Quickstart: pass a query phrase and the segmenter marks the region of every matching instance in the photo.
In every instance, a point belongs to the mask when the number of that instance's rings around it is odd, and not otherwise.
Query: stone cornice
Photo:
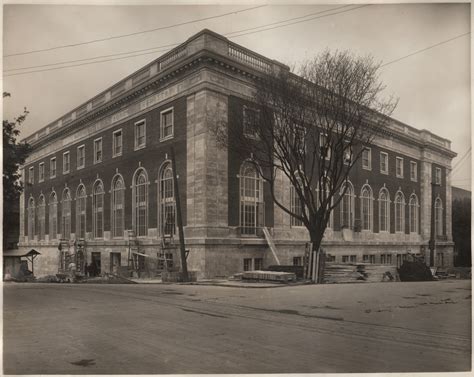
[[[132,101],[159,87],[164,87],[182,77],[184,73],[206,65],[212,65],[229,72],[233,76],[239,76],[246,80],[253,80],[270,71],[289,70],[287,66],[264,57],[229,41],[225,38],[208,30],[204,30],[190,38],[182,44],[114,85],[59,119],[25,139],[34,149],[38,149],[55,139],[79,130],[94,121],[114,111],[119,110]],[[450,149],[450,142],[425,130],[419,130],[388,117],[388,125],[381,133],[387,137],[392,137],[423,149],[429,149],[446,157],[452,158],[458,155]]]

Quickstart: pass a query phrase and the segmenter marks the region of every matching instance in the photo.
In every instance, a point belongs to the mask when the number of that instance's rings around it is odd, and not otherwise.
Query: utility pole
[[[435,265],[434,261],[435,257],[435,187],[439,186],[441,185],[434,183],[436,182],[432,182],[431,185],[431,194],[432,198],[431,203],[431,215],[430,234],[430,238],[428,248],[429,246],[430,254],[430,267],[434,267]]]
[[[174,147],[171,147],[171,158],[173,174],[173,180],[174,192],[176,204],[176,212],[178,229],[179,235],[180,249],[181,265],[183,277],[183,281],[189,281],[186,256],[184,234],[181,213],[180,199],[178,185],[176,165],[175,158]]]

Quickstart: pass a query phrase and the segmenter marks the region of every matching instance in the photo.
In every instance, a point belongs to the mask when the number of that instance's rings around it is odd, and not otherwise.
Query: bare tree
[[[382,92],[385,88],[378,76],[380,65],[375,63],[371,57],[357,57],[348,52],[331,52],[327,50],[314,59],[302,64],[297,75],[284,70],[263,75],[255,80],[255,94],[244,111],[242,124],[237,128],[221,122],[214,129],[221,146],[234,149],[240,154],[248,156],[259,172],[264,181],[268,182],[274,203],[284,211],[307,227],[314,250],[319,250],[331,213],[339,204],[345,193],[349,174],[362,155],[364,150],[383,129],[396,105],[392,98],[382,99]],[[277,194],[276,184],[282,176],[289,180],[293,188],[297,205],[288,205]]]

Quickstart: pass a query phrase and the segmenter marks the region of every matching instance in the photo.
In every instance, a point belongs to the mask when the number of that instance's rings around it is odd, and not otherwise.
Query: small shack
[[[30,275],[34,277],[34,260],[40,253],[34,249],[27,251],[19,249],[12,250],[7,250],[3,251],[3,263],[4,279],[12,278],[15,279],[21,279],[26,277]],[[28,267],[28,262],[32,263],[31,264],[31,272]]]

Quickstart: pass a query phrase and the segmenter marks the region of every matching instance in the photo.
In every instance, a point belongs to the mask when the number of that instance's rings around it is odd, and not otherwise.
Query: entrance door
[[[101,253],[99,252],[92,252],[91,255],[91,272],[92,276],[100,276],[101,272]]]
[[[111,252],[110,255],[110,272],[114,274],[118,274],[121,264],[121,253],[115,252]]]

